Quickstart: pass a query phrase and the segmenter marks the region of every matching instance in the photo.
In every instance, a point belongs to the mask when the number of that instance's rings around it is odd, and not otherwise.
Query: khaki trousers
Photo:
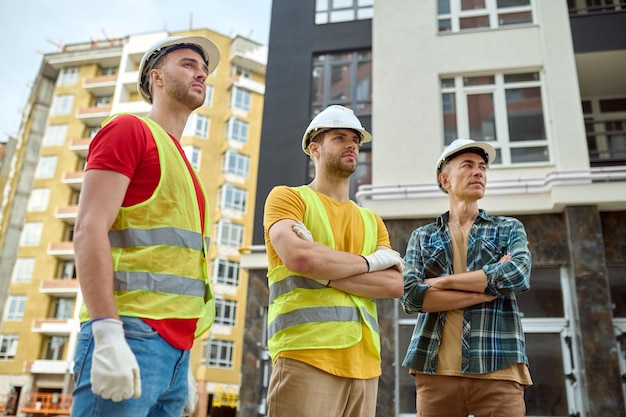
[[[296,360],[279,358],[273,366],[268,389],[268,417],[374,417],[376,413],[378,378],[364,380],[338,377]]]
[[[471,414],[475,417],[523,417],[526,411],[524,397],[524,385],[511,381],[481,379],[461,377],[423,374],[417,374],[415,378],[416,388],[416,403],[417,417],[466,417]]]

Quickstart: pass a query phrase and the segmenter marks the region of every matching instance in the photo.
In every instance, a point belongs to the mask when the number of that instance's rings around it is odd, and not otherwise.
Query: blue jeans
[[[90,377],[94,344],[90,322],[83,323],[78,338],[75,356],[74,373],[75,388],[73,392],[72,417],[111,417],[181,417],[187,399],[188,383],[189,351],[175,348],[165,341],[160,335],[141,319],[136,318],[122,317],[126,340],[136,357],[140,371],[142,393],[140,399],[132,399],[115,402],[104,399],[91,391]]]

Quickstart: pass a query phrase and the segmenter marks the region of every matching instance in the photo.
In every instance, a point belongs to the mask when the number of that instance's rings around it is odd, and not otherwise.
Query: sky
[[[18,133],[21,115],[42,62],[43,54],[57,51],[57,45],[124,37],[128,35],[162,31],[178,31],[205,28],[230,36],[241,35],[266,45],[269,39],[271,0],[107,0],[103,1],[67,0],[0,0],[0,37],[2,41],[0,65],[0,141],[6,141],[9,135],[14,136]]]

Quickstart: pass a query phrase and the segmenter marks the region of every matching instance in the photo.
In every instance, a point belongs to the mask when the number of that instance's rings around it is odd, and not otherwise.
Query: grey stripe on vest
[[[365,320],[366,320],[370,323],[370,327],[377,333],[380,334],[380,332],[377,321],[376,320],[372,315],[370,315],[364,307],[361,307],[361,312]]]
[[[204,297],[206,289],[205,281],[195,279],[166,274],[159,274],[137,271],[114,271],[114,289],[123,291],[138,290],[146,290],[174,294]]]
[[[314,280],[298,276],[289,276],[284,279],[280,281],[272,283],[269,289],[269,304],[272,304],[274,299],[297,288],[312,289],[320,289],[327,288],[322,286]]]
[[[203,239],[201,234],[196,232],[172,227],[162,227],[164,228],[146,229],[135,229],[111,230],[108,234],[110,242],[113,247],[134,247],[160,245],[187,247],[198,250],[202,250]]]
[[[337,322],[360,321],[360,316],[358,311],[355,307],[337,306],[331,307],[318,307],[301,309],[282,314],[275,318],[268,326],[268,338],[272,337],[278,332],[289,327],[301,324],[313,322]]]

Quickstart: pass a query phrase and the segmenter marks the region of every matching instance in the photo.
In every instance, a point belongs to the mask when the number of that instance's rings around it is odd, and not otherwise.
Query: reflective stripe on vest
[[[143,246],[162,245],[186,247],[198,250],[203,250],[202,246],[203,242],[202,235],[196,232],[172,227],[162,227],[164,228],[144,229],[109,230],[108,236],[112,247],[134,247]],[[210,238],[205,238],[207,248],[210,242]]]
[[[139,271],[114,271],[114,289],[122,291],[141,290],[146,290],[165,293],[204,297],[206,289],[206,284],[202,281],[195,279],[182,277],[175,275],[161,274]]]

